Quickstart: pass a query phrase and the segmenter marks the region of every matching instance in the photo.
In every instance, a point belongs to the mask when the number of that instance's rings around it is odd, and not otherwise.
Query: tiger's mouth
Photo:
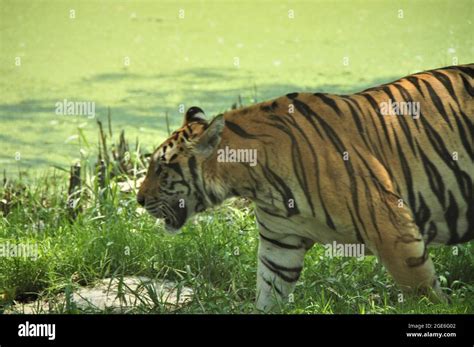
[[[165,227],[166,230],[170,232],[174,233],[181,229],[184,224],[185,224],[186,220],[186,218],[172,218],[175,216],[166,216],[168,217],[164,217]]]
[[[176,233],[185,223],[187,219],[187,212],[186,208],[178,207],[174,209],[170,207],[167,203],[163,202],[154,203],[148,204],[144,207],[149,214],[158,219],[162,219],[164,221],[165,229],[172,233]]]

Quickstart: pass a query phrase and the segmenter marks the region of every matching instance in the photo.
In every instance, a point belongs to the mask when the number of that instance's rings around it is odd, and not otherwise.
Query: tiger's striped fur
[[[179,229],[190,216],[233,196],[248,197],[255,202],[260,239],[258,255],[257,304],[258,309],[268,310],[291,293],[302,270],[305,253],[316,243],[363,243],[369,251],[378,257],[402,289],[425,291],[441,295],[433,265],[427,251],[427,244],[455,244],[474,239],[474,194],[473,187],[474,165],[474,89],[473,84],[474,64],[444,68],[415,74],[393,82],[350,95],[295,93],[218,116],[210,123],[205,122],[201,109],[194,107],[188,110],[183,126],[158,148],[154,154],[145,180],[139,191],[138,200],[154,217],[165,218],[167,229]],[[226,147],[238,149],[255,149],[258,155],[257,166],[239,162],[217,162],[217,151]],[[420,118],[382,115],[380,104],[390,101],[419,103]]]

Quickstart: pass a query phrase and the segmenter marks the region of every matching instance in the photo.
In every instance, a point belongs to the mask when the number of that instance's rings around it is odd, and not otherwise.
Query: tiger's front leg
[[[271,230],[259,221],[260,241],[259,240],[257,277],[257,289],[256,306],[257,310],[269,311],[281,304],[288,302],[288,297],[293,291],[303,268],[304,256],[313,243],[308,240],[295,235],[285,235]]]

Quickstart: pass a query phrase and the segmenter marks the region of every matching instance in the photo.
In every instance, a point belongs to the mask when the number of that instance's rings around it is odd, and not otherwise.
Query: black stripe
[[[314,206],[310,194],[310,190],[308,184],[307,177],[305,174],[306,169],[303,164],[303,157],[301,153],[300,147],[296,138],[291,131],[291,127],[287,126],[282,118],[278,117],[274,115],[270,115],[270,119],[274,121],[272,125],[286,134],[290,139],[292,143],[291,149],[292,151],[292,166],[299,184],[304,194],[312,212],[313,218],[315,215]],[[293,119],[290,116],[288,119],[297,130],[299,130],[302,135],[306,136],[301,129]],[[314,151],[308,139],[307,141],[310,149],[314,152]]]
[[[277,264],[271,260],[264,256],[262,256],[261,259],[268,263],[270,265],[274,268],[281,271],[290,272],[294,272],[299,273],[302,271],[302,267],[301,266],[295,267],[288,267]]]
[[[459,237],[457,233],[457,223],[459,216],[459,212],[457,204],[455,199],[451,191],[449,191],[449,203],[448,207],[445,212],[445,219],[449,229],[450,234],[450,238],[447,244],[455,244],[459,242]]]
[[[386,166],[386,162],[384,158],[378,148],[374,147],[373,143],[370,141],[370,137],[371,133],[364,130],[363,134],[367,136],[369,140],[368,142],[365,137],[364,135],[363,139],[364,143],[369,147],[371,151],[374,156],[382,163]],[[361,120],[362,119],[358,116],[364,116],[367,112],[364,112],[356,99],[349,96],[345,96],[345,101],[355,105],[357,107],[357,111],[353,114],[359,119],[358,121],[362,123]],[[382,147],[382,142],[377,130],[376,128],[374,132],[375,132],[379,141]],[[371,117],[372,122],[374,121],[373,120],[371,112],[368,112],[368,115]],[[366,119],[364,118],[363,119],[365,124]],[[359,114],[356,114],[358,110]],[[356,125],[358,128],[360,127]]]
[[[412,84],[419,93],[420,93],[422,97],[425,97],[424,93],[421,86],[419,82],[421,80],[417,77],[413,76],[409,76],[404,79],[406,80]]]
[[[430,83],[424,80],[422,80],[424,83],[429,93],[430,97],[433,102],[434,105],[438,111],[450,128],[452,130],[454,129],[453,128],[445,109],[442,100],[433,88]]]
[[[398,115],[397,118],[402,130],[404,133],[410,147],[416,158],[417,156],[415,150],[413,141],[413,137],[410,131],[409,125],[408,125],[404,116],[405,115]],[[389,87],[391,86],[386,86],[381,89],[389,96],[389,100],[393,100],[395,102],[399,99],[395,98]]]
[[[474,161],[474,145],[472,139],[472,137],[474,133],[474,127],[473,129],[469,129],[470,133],[466,133],[464,126],[459,116],[459,115],[456,114],[451,105],[450,106],[453,114],[458,128],[459,134],[460,139],[466,151],[472,160]],[[461,117],[465,115],[461,113]]]
[[[298,208],[297,203],[292,191],[282,178],[277,175],[267,164],[262,166],[264,175],[268,182],[279,192],[282,197],[285,208],[287,212],[287,217],[292,217],[290,216],[296,215],[300,213]],[[290,208],[287,203],[291,200],[294,201],[294,207]],[[266,157],[269,157],[266,152]]]
[[[474,97],[474,88],[470,82],[462,75],[460,75],[460,77],[463,83],[464,87],[464,88],[468,94],[472,97]]]
[[[419,191],[418,195],[419,201],[419,208],[414,213],[415,221],[420,231],[424,236],[425,233],[425,227],[427,222],[429,221],[431,214],[430,210],[425,201],[421,193]]]
[[[303,130],[293,118],[288,118],[288,120],[294,128],[298,130],[301,135],[306,142],[307,146],[305,148],[309,149],[314,163],[317,159],[316,157],[316,153],[313,147],[313,143],[311,142],[306,134]],[[315,217],[316,215],[313,202],[311,198],[311,196],[307,181],[308,180],[307,175],[306,176],[307,171],[304,167],[301,162],[300,164],[302,168],[302,171],[306,187],[307,187],[304,191],[304,193],[308,202],[312,212],[312,216]]]
[[[392,85],[398,90],[398,91],[402,96],[404,99],[404,100],[408,101],[413,102],[413,98],[409,91],[402,85],[401,85],[397,83]]]
[[[181,179],[173,181],[170,186],[169,189],[174,189],[174,186],[179,183],[179,184],[184,185],[187,189],[188,193],[185,195],[188,195],[191,188],[185,179],[182,170],[181,165],[178,163],[168,163],[164,165],[164,166],[174,171],[179,175]]]
[[[470,134],[471,140],[474,135],[474,124],[462,110],[460,110],[461,116],[468,129],[468,134]]]
[[[319,129],[313,118],[316,114],[308,105],[299,100],[295,99],[294,101],[293,99],[293,104],[296,108],[299,113],[304,116],[307,120],[312,126],[319,135],[321,139],[324,139],[323,135]]]
[[[258,198],[257,197],[257,192],[256,187],[260,186],[259,185],[258,180],[256,176],[256,173],[251,169],[249,165],[243,165],[243,166],[247,171],[249,180],[251,180],[251,184],[254,184],[247,187],[241,187],[245,190],[249,191],[254,199]],[[250,184],[250,182],[247,182],[247,184]],[[244,164],[246,163],[242,163],[240,164]]]
[[[470,241],[474,239],[474,198],[472,198],[467,210],[466,215],[468,221],[468,225],[466,230],[464,234],[459,238],[458,243],[462,243]]]
[[[323,93],[314,93],[315,96],[319,97],[320,100],[330,108],[340,117],[344,116],[343,115],[340,109],[337,105],[337,104],[334,100]]]
[[[402,130],[404,133],[409,145],[412,150],[413,154],[417,157],[413,141],[413,137],[410,131],[410,128],[404,116],[406,115],[398,115],[397,118]],[[389,96],[389,100],[393,100],[395,102],[399,99],[395,98],[393,94],[390,89],[390,85],[385,86],[381,89]],[[397,87],[396,85],[393,86]],[[403,98],[403,93],[402,96]]]
[[[347,202],[346,201],[346,206],[349,212],[353,226],[354,226],[354,230],[356,234],[356,239],[361,243],[365,243],[362,237],[360,232],[359,227],[358,227],[353,215],[352,211],[349,206]]]
[[[392,174],[388,166],[387,161],[387,155],[386,157],[384,150],[383,152],[384,145],[380,137],[378,129],[375,125],[375,123],[372,116],[372,112],[363,112],[357,100],[353,99],[353,101],[356,105],[361,115],[368,113],[374,125],[374,130],[372,133],[375,133],[379,143],[381,151],[377,147],[373,145],[372,141],[370,141],[371,147],[372,152],[377,159],[381,162],[386,169],[390,176],[392,178]],[[370,136],[371,133],[368,134]]]
[[[290,283],[294,283],[295,282],[299,279],[302,268],[301,267],[297,268],[287,268],[279,265],[262,256],[261,255],[260,260],[260,261],[271,271],[280,278],[286,282]],[[297,275],[293,277],[287,275],[282,272],[283,271],[293,272],[297,272]]]
[[[265,236],[261,233],[259,233],[260,237],[266,241],[275,245],[281,248],[290,249],[301,249],[302,247],[303,246],[292,245],[284,243],[281,242],[270,238]],[[256,219],[258,224],[262,227],[268,231],[272,233],[276,233],[273,231],[264,224],[257,216]]]
[[[429,258],[429,256],[427,250],[426,244],[425,243],[423,254],[419,257],[411,257],[406,259],[406,262],[407,266],[412,267],[418,267],[423,265]]]
[[[470,65],[458,66],[451,66],[450,68],[458,70],[472,78],[474,78],[474,64],[468,64]]]
[[[427,155],[426,155],[417,141],[418,150],[419,150],[425,172],[427,177],[428,177],[429,183],[431,189],[435,194],[438,200],[444,209],[446,207],[445,190],[445,186],[442,179],[441,175],[437,168],[429,159]]]
[[[263,276],[262,274],[262,278],[265,283],[269,286],[273,288],[278,294],[279,295],[282,297],[283,297],[283,294],[281,290],[275,285],[267,279],[263,277]]]
[[[322,127],[324,132],[341,156],[343,155],[343,153],[346,149],[342,141],[339,137],[334,129],[322,118],[317,115],[315,115],[319,121]]]
[[[414,144],[413,140],[414,136],[411,134],[409,125],[408,125],[406,120],[404,116],[398,116],[397,119],[405,136],[410,147],[415,158],[417,158],[417,153],[416,153]]]
[[[317,191],[319,199],[320,202],[324,212],[325,216],[326,225],[330,228],[334,230],[336,230],[334,223],[326,207],[324,200],[322,196],[322,189],[321,178],[319,166],[319,161],[317,155],[315,158],[315,175],[317,182]]]
[[[390,86],[392,85],[386,85],[381,88],[381,90],[389,97],[389,101],[390,100],[396,101],[396,99],[393,94],[391,90],[390,91]]]
[[[271,112],[278,108],[278,104],[276,100],[269,104],[260,106],[260,109],[265,112]]]
[[[380,239],[381,239],[381,235],[377,225],[377,220],[376,216],[374,203],[374,199],[370,190],[369,185],[366,180],[363,176],[361,178],[363,183],[365,187],[365,193],[366,197],[367,207],[369,211],[371,221],[373,225],[374,230],[376,231],[379,238]]]
[[[193,186],[195,189],[196,193],[196,197],[198,201],[196,205],[197,206],[204,206],[204,201],[203,197],[204,197],[203,193],[199,187],[198,183],[199,181],[199,175],[198,177],[196,158],[193,156],[191,156],[188,161],[188,167],[189,167],[192,178],[192,182]]]
[[[445,74],[438,71],[432,71],[431,73],[435,79],[437,79],[446,89],[450,95],[453,100],[455,101],[459,108],[460,108],[459,102],[452,83],[450,77],[449,79],[449,75],[445,75]]]
[[[403,87],[403,86],[398,84],[394,84],[394,87],[398,90],[402,97],[405,102],[409,102],[412,103],[414,102],[412,97],[408,90]],[[412,123],[415,124],[416,127],[419,131],[419,124],[414,118]]]
[[[427,245],[433,241],[436,237],[438,232],[436,225],[432,220],[429,224],[429,227],[427,231],[427,236],[425,239],[425,244]]]
[[[350,112],[358,130],[359,134],[362,138],[363,141],[367,148],[367,149],[371,148],[367,141],[365,134],[366,135],[364,128],[363,128],[361,120],[357,112],[349,101],[345,99],[342,100],[346,103],[350,110]]]
[[[259,234],[262,239],[274,245],[284,249],[289,249],[293,250],[302,249],[302,247],[300,246],[291,245],[287,244],[281,242],[267,237],[261,233]],[[267,229],[266,226],[265,228]]]
[[[249,133],[240,127],[240,126],[233,122],[226,120],[225,122],[225,126],[230,130],[239,136],[243,138],[252,139],[259,139],[262,137],[269,137],[268,135],[264,134],[255,135]]]
[[[378,118],[382,127],[382,129],[385,135],[387,141],[385,143],[388,144],[390,151],[393,152],[392,143],[391,145],[390,137],[388,133],[387,125],[386,125],[384,117],[380,112],[379,106],[373,97],[369,94],[363,94],[364,98],[368,101],[374,112]],[[384,143],[381,142],[381,143],[382,149],[384,144]],[[374,131],[378,132],[377,129]]]
[[[181,166],[179,163],[166,163],[168,164],[164,164],[166,168],[172,169],[174,171],[182,178],[183,178],[183,174]]]
[[[289,99],[296,99],[294,98],[298,97],[299,94],[296,92],[292,93],[290,93],[286,95]]]
[[[421,119],[426,131],[428,139],[439,156],[445,163],[453,172],[454,174],[460,190],[466,202],[469,204],[472,198],[473,194],[473,187],[472,180],[469,175],[465,172],[461,170],[456,162],[451,156],[447,149],[445,144],[440,135],[434,130],[426,119],[422,115]]]
[[[414,211],[416,210],[416,204],[415,195],[413,187],[413,181],[410,167],[402,149],[399,142],[397,137],[395,137],[397,150],[406,184],[407,191],[408,193],[409,205],[413,212]]]
[[[331,216],[328,211],[324,203],[322,203],[323,210],[325,215],[326,224],[330,229],[335,230],[336,230],[336,228]]]

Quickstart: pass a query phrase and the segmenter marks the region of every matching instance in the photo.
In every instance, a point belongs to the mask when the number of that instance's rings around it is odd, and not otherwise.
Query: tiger
[[[183,124],[152,153],[145,178],[137,194],[137,201],[153,217],[164,220],[165,230],[177,233],[189,218],[232,197],[248,198],[254,203],[258,232],[258,252],[255,306],[257,310],[267,312],[288,299],[300,277],[306,253],[316,244],[364,245],[366,255],[374,255],[392,277],[400,289],[413,295],[423,295],[445,302],[448,298],[443,292],[428,251],[428,245],[452,245],[468,242],[474,238],[474,197],[473,188],[474,162],[474,90],[473,86],[474,64],[440,68],[413,74],[403,78],[349,95],[321,93],[293,92],[275,99],[224,112],[208,121],[202,108],[194,106],[185,111]],[[257,158],[255,165],[237,159],[236,151],[255,151]],[[234,153],[226,158],[222,152]]]

